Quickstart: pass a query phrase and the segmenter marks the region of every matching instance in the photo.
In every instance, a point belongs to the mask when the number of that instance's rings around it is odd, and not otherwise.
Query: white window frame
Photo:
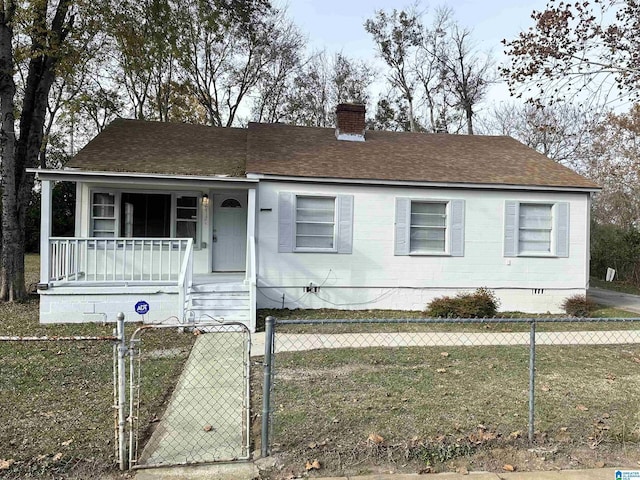
[[[518,247],[517,251],[517,255],[521,257],[551,257],[556,256],[556,224],[555,226],[557,212],[556,211],[556,203],[552,202],[538,201],[527,201],[523,202],[519,202],[518,208],[517,227],[517,231],[518,235],[517,242]],[[549,240],[549,251],[541,251],[521,250],[520,246],[521,240],[520,234],[524,230],[537,230],[535,229],[524,229],[520,226],[521,208],[530,205],[550,206],[550,217]]]
[[[338,209],[338,198],[336,195],[316,194],[311,193],[307,194],[295,194],[294,199],[293,212],[294,216],[293,221],[293,252],[327,252],[334,253],[338,252],[337,240],[337,227],[339,220],[337,215]],[[297,231],[297,227],[299,223],[321,223],[319,222],[299,222],[297,218],[298,204],[298,200],[301,198],[322,198],[333,199],[334,204],[333,215],[333,248],[311,247],[297,247],[297,240],[298,234]]]
[[[120,230],[120,208],[119,210],[120,197],[119,193],[113,190],[103,189],[91,189],[89,193],[89,228],[90,236],[94,238],[94,221],[103,219],[110,220],[114,219],[114,227],[113,236],[109,237],[97,237],[100,238],[117,238]],[[114,217],[94,217],[94,194],[104,194],[114,196],[114,202],[113,206],[114,210]]]
[[[202,193],[194,191],[174,191],[168,192],[161,190],[140,190],[118,189],[91,188],[89,191],[89,210],[88,229],[90,237],[94,237],[93,210],[94,202],[93,204],[94,193],[103,193],[113,195],[115,199],[114,213],[115,215],[115,228],[114,237],[103,237],[106,238],[119,238],[120,236],[122,218],[120,214],[121,195],[124,193],[143,194],[159,194],[170,195],[171,199],[170,214],[170,238],[175,238],[177,223],[177,197],[195,197],[197,208],[196,231],[196,240],[193,245],[195,249],[201,249],[201,241],[203,224],[202,201]]]
[[[565,200],[550,200],[543,198],[535,200],[505,200],[503,253],[504,257],[527,257],[550,258],[569,258],[571,251],[571,203]],[[551,205],[551,239],[550,252],[520,251],[520,205],[531,205]]]
[[[409,233],[408,237],[409,241],[409,255],[420,256],[420,255],[441,256],[450,256],[450,235],[451,223],[450,200],[436,199],[425,199],[411,198],[409,208],[409,221],[408,225]],[[443,228],[441,227],[423,227],[415,226],[411,223],[413,204],[438,204],[445,205],[445,216],[444,237],[445,245],[444,250],[413,250],[411,247],[411,232],[413,228]]]

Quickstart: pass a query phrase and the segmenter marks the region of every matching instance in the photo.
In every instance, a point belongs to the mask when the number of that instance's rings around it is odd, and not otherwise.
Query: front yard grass
[[[537,350],[535,446],[527,444],[529,347],[440,347],[358,348],[282,353],[276,355],[273,446],[279,465],[272,473],[272,478],[303,474],[306,461],[319,460],[322,476],[389,472],[449,471],[462,467],[472,470],[502,471],[503,465],[510,464],[521,470],[597,467],[601,461],[608,465],[635,466],[640,457],[637,446],[640,436],[640,346],[540,346]]]
[[[0,342],[0,392],[0,411],[4,413],[0,425],[0,478],[97,478],[103,476],[117,477],[114,434],[113,381],[112,373],[113,349],[111,342]],[[142,345],[144,351],[163,350],[181,353],[169,357],[160,355],[147,361],[143,366],[146,381],[140,418],[144,430],[149,420],[164,406],[195,337],[165,330],[146,333]],[[0,336],[108,336],[113,334],[114,324],[76,324],[40,325],[38,321],[38,297],[34,296],[21,303],[0,303]],[[29,254],[26,259],[27,272],[26,284],[37,282],[38,256]],[[131,335],[136,325],[127,325],[127,338]]]

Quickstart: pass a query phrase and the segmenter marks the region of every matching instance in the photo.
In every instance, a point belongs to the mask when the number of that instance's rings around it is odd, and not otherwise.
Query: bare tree
[[[257,122],[275,123],[283,120],[285,116],[285,100],[288,90],[295,75],[300,73],[304,63],[300,53],[306,48],[306,40],[295,25],[283,16],[276,18],[277,26],[272,37],[273,60],[264,69],[255,89],[255,98],[252,108],[252,119]]]
[[[291,80],[282,98],[281,113],[279,120],[296,125],[323,127],[335,126],[334,114],[336,105],[343,102],[360,103],[366,103],[369,97],[368,90],[373,78],[372,69],[364,62],[353,60],[341,53],[336,54],[330,58],[324,50],[313,54],[300,68],[298,72]]]
[[[460,27],[458,24],[452,24],[450,32],[449,41],[444,45],[439,57],[443,73],[442,75],[455,101],[455,107],[462,112],[466,121],[467,133],[472,136],[474,132],[473,123],[476,105],[485,97],[489,85],[493,80],[493,62],[490,55],[477,52],[474,48],[470,29]]]
[[[518,104],[511,102],[499,105],[494,107],[485,127],[485,133],[505,135],[513,137],[550,158],[556,161],[583,173],[588,173],[588,166],[584,161],[584,151],[590,144],[592,140],[592,131],[600,118],[597,113],[585,110],[571,104],[555,104],[548,106],[537,106],[529,104]]]
[[[410,131],[418,131],[418,124],[416,120],[415,104],[417,95],[417,87],[418,81],[416,67],[418,49],[423,40],[423,27],[420,17],[414,9],[398,11],[394,9],[390,14],[380,10],[376,12],[374,18],[366,20],[364,25],[365,29],[372,37],[376,45],[378,55],[390,67],[387,77],[391,85],[399,91],[407,105]]]

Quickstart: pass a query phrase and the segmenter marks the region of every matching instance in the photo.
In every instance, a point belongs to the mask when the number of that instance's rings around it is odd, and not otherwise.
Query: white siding
[[[503,302],[502,309],[535,312],[558,311],[562,299],[570,295],[584,292],[587,284],[588,232],[588,193],[502,191],[431,188],[402,188],[375,186],[320,185],[262,181],[259,186],[258,239],[258,307],[282,306],[282,295],[285,294],[285,308],[330,308],[337,304],[344,308],[381,308],[422,309],[431,298],[461,290],[471,290],[483,286],[494,289]],[[353,253],[348,255],[327,253],[278,253],[278,194],[281,190],[302,194],[348,194],[354,196]],[[460,199],[465,201],[464,256],[394,256],[395,197],[402,197],[449,200]],[[505,200],[541,202],[568,202],[570,207],[569,257],[503,257]],[[311,283],[321,286],[319,294],[304,294],[303,288]],[[545,289],[543,294],[534,294],[532,289]]]

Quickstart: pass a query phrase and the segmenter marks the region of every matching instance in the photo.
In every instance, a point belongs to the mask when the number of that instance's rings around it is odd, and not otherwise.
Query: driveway
[[[590,288],[588,291],[588,297],[597,303],[618,308],[624,310],[640,314],[640,296],[597,288]]]

